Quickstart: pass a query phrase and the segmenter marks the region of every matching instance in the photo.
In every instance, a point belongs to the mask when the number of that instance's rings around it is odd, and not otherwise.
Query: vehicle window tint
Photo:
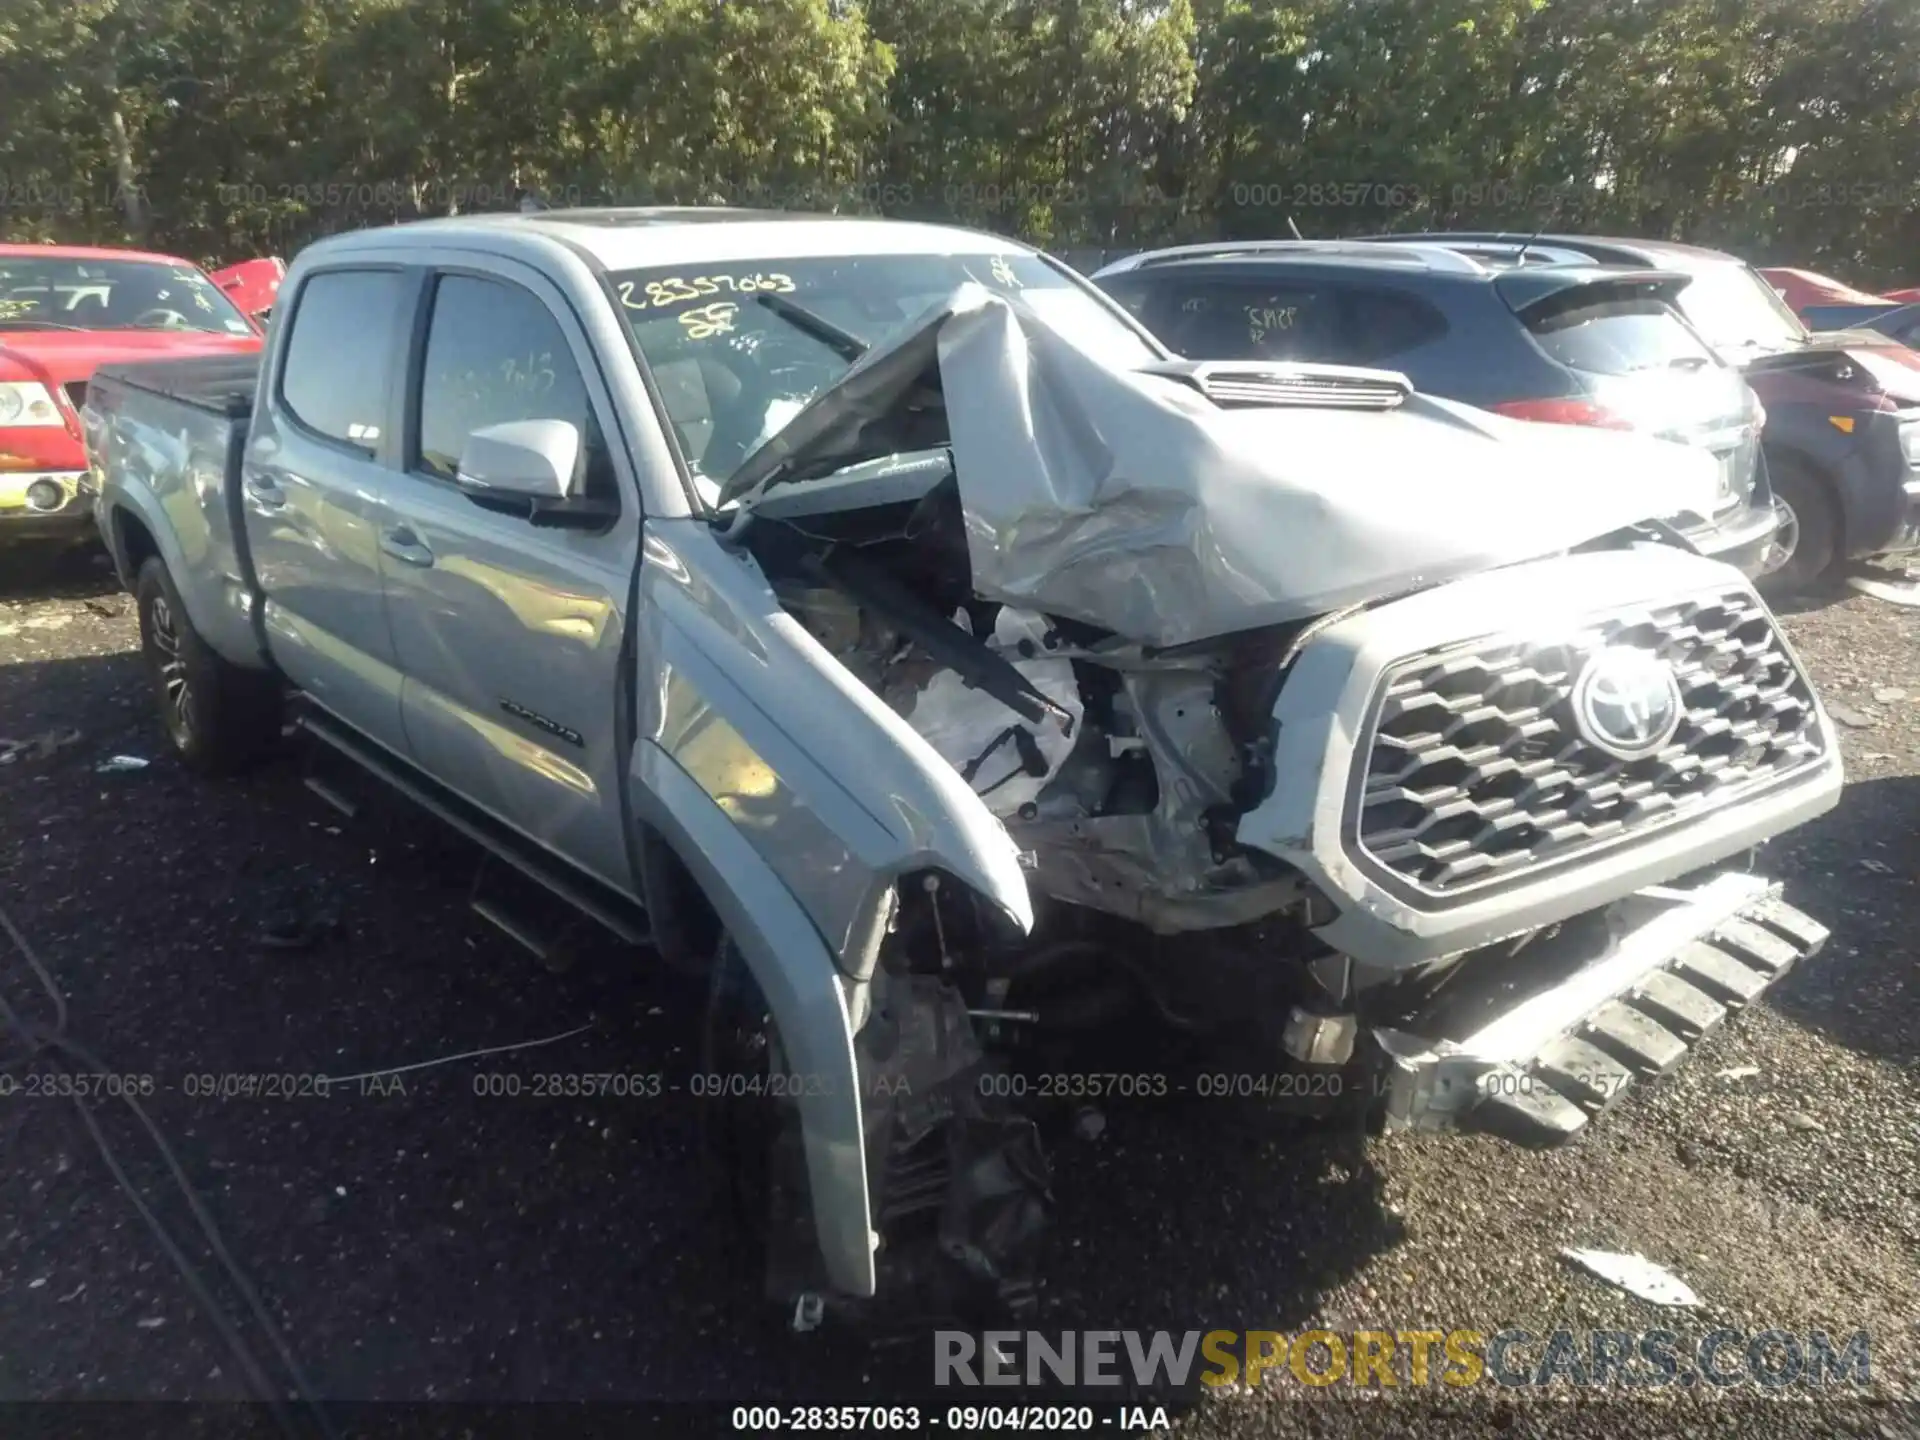
[[[610,456],[564,333],[540,298],[518,285],[470,276],[450,275],[438,279],[432,304],[419,398],[417,468],[451,480],[467,437],[476,429],[517,420],[552,419],[573,423],[583,435],[586,495],[610,499],[616,492]]]
[[[1715,365],[1714,353],[1663,301],[1650,297],[1614,297],[1575,301],[1527,314],[1527,326],[1540,348],[1551,358],[1583,374],[1616,375],[1655,369]]]
[[[302,285],[282,363],[280,390],[283,403],[300,423],[320,434],[373,453],[380,439],[388,407],[394,318],[404,303],[403,277],[397,272],[343,270],[314,274]]]
[[[1148,302],[1152,293],[1147,287],[1135,280],[1117,278],[1111,281],[1102,282],[1102,288],[1118,303],[1137,319],[1151,327],[1151,315]]]
[[[1416,297],[1392,291],[1354,290],[1347,294],[1334,351],[1327,358],[1354,365],[1378,365],[1440,338],[1447,332],[1447,321],[1434,307]]]
[[[1234,281],[1171,282],[1157,306],[1160,338],[1178,353],[1192,359],[1328,360],[1335,297],[1326,289],[1300,285]]]

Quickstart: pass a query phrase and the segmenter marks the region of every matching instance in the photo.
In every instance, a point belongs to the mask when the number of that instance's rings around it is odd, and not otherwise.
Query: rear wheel
[[[1777,543],[1791,551],[1784,563],[1761,580],[1762,588],[1771,596],[1779,597],[1805,592],[1821,582],[1836,566],[1840,558],[1840,524],[1833,491],[1822,476],[1805,464],[1790,458],[1770,459],[1771,479],[1775,499],[1787,511]]]
[[[163,726],[175,753],[188,768],[204,773],[234,772],[256,759],[279,734],[279,691],[271,676],[232,665],[215,652],[193,627],[165,564],[155,556],[141,565],[135,587],[143,654]]]

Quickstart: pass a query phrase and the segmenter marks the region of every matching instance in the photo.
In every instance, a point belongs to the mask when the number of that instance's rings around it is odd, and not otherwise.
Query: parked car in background
[[[674,962],[706,978],[694,1093],[792,1314],[874,1298],[1028,1304],[1052,1192],[1039,1120],[1066,1118],[1032,1074],[1120,1016],[1130,1055],[1149,1024],[1262,1081],[1257,1093],[1422,1130],[1471,1129],[1538,1146],[1566,1141],[1819,947],[1826,932],[1748,867],[1751,848],[1837,802],[1842,755],[1806,674],[1747,579],[1640,528],[1679,492],[1713,493],[1714,465],[1680,445],[1505,422],[1377,372],[1179,361],[1088,283],[1013,240],[906,222],[697,210],[613,210],[458,218],[326,238],[294,261],[265,356],[111,367],[85,409],[101,529],[138,604],[143,653],[168,743],[196,768],[236,768],[280,738],[283,701],[310,736],[426,805],[633,944],[636,963]],[[537,949],[542,929],[494,877],[475,907]],[[1143,1065],[1102,1094],[1174,1094]]]
[[[196,265],[176,257],[123,250],[35,245],[0,245],[0,540],[82,540],[92,533],[91,510],[82,489],[88,468],[79,415],[91,376],[101,363],[258,351],[261,332]]]
[[[1815,333],[1842,330],[1871,331],[1884,335],[1913,350],[1920,345],[1920,304],[1883,301],[1868,305],[1842,304],[1809,306],[1801,312],[1802,321]]]
[[[1820,273],[1790,267],[1759,267],[1755,272],[1772,287],[1795,313],[1804,315],[1809,306],[1868,305],[1887,303],[1882,296],[1862,290]]]
[[[1524,244],[1537,254],[1585,255],[1598,263],[1659,266],[1692,276],[1676,302],[1702,336],[1742,369],[1766,410],[1764,446],[1775,495],[1792,513],[1782,543],[1793,550],[1772,581],[1779,591],[1803,590],[1851,559],[1904,556],[1920,550],[1920,355],[1888,335],[1865,329],[1812,333],[1764,279],[1733,255],[1670,242],[1572,236],[1450,232],[1437,234],[1372,237],[1377,243],[1448,243],[1505,252]]]
[[[1877,331],[1911,348],[1920,346],[1920,297],[1920,291],[1883,296],[1870,294],[1814,272],[1774,267],[1761,267],[1757,272],[1776,290],[1811,332],[1855,329]]]
[[[1132,255],[1098,271],[1093,278],[1175,351],[1194,359],[1307,361],[1382,368],[1402,373],[1422,392],[1462,401],[1515,419],[1638,431],[1702,448],[1719,464],[1720,488],[1709,510],[1668,517],[1698,549],[1758,577],[1775,564],[1778,521],[1758,442],[1762,414],[1750,389],[1679,316],[1673,304],[1687,277],[1650,268],[1603,268],[1587,262],[1549,266],[1470,256],[1442,244],[1384,247],[1356,241],[1279,241],[1182,247]]]
[[[278,257],[263,257],[238,263],[213,272],[211,277],[241,310],[264,325],[276,302],[280,285],[286,273],[286,261]]]

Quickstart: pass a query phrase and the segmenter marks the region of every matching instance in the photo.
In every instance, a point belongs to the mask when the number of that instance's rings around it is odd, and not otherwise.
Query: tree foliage
[[[884,213],[978,224],[1058,247],[1134,245],[1209,236],[1324,235],[1447,225],[1603,230],[1694,239],[1770,261],[1827,268],[1864,283],[1913,279],[1920,252],[1920,0],[252,0],[0,0],[0,235],[155,244],[211,259],[290,251],[318,233],[372,223],[512,205],[528,193],[555,203],[726,203]]]

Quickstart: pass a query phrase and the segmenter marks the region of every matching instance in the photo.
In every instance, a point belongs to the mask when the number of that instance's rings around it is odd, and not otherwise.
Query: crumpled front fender
[[[755,851],[799,899],[849,979],[868,979],[897,878],[918,870],[939,869],[970,886],[1022,930],[1032,927],[1032,902],[1016,845],[982,801],[917,732],[847,671],[782,607],[751,558],[724,548],[704,523],[690,520],[650,523],[637,606],[638,733],[668,754],[729,817]]]
[[[662,833],[707,895],[755,978],[773,1016],[790,1073],[804,1081],[795,1087],[816,1237],[827,1278],[838,1290],[855,1297],[872,1296],[875,1286],[871,1214],[862,1135],[862,1116],[848,999],[829,951],[798,901],[722,809],[658,745],[643,739],[635,748],[634,772],[637,818]]]
[[[724,548],[703,521],[649,522],[634,617],[637,734],[631,781],[634,818],[660,832],[689,869],[747,961],[767,1001],[794,1075],[816,1234],[828,1279],[843,1293],[868,1297],[874,1290],[873,1236],[855,1043],[900,876],[934,869],[964,883],[1024,931],[1033,925],[1031,898],[1014,841],[962,779],[911,727],[854,678],[782,608],[752,558]]]

